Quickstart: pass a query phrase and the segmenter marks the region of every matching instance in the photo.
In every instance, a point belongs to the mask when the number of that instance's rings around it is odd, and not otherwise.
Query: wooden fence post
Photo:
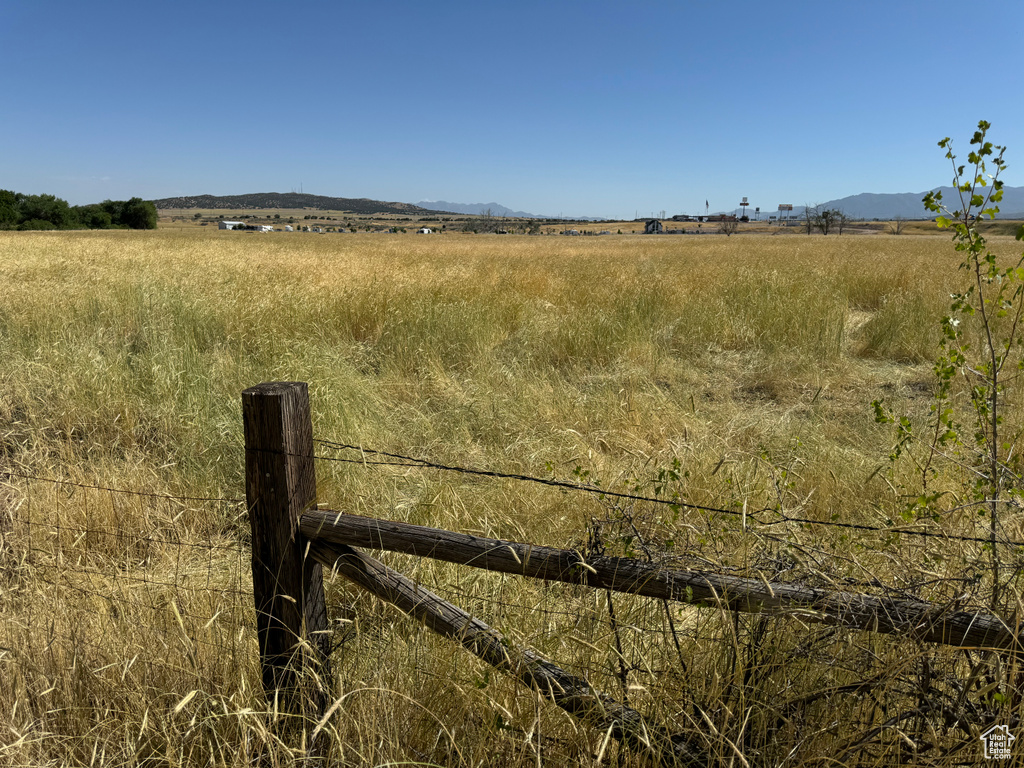
[[[307,555],[307,541],[298,528],[300,515],[317,501],[308,385],[302,382],[271,382],[249,388],[242,393],[247,503],[252,533],[252,571],[263,684],[268,699],[287,711],[319,719],[327,705],[330,678],[328,625],[320,565]]]

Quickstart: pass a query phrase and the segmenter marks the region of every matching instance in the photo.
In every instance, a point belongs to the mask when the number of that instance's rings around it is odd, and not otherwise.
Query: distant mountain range
[[[870,219],[891,220],[898,217],[910,219],[931,219],[935,215],[925,209],[922,200],[927,192],[886,194],[864,193],[833,200],[820,204],[821,208],[842,210],[849,218],[872,220]],[[1015,219],[1024,219],[1024,187],[1015,187],[1003,186],[1003,200],[998,204],[1000,211],[998,218]],[[935,188],[942,192],[944,202],[952,208],[958,199],[958,192],[951,186]],[[805,206],[795,206],[791,216],[795,218],[802,217]],[[740,209],[736,209],[735,213],[740,214]]]
[[[473,215],[483,215],[489,211],[491,216],[522,218],[549,218],[551,217],[520,211],[514,211],[506,207],[493,202],[489,203],[462,204],[445,201],[421,201],[415,205],[428,209],[455,213]]]

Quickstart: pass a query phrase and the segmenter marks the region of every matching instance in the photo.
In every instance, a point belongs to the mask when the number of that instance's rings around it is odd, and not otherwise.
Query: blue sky
[[[109,199],[302,190],[309,193],[403,201],[493,202],[533,213],[617,217],[654,214],[734,209],[745,195],[765,212],[781,203],[812,204],[862,192],[915,192],[950,182],[951,172],[935,142],[950,134],[964,155],[978,119],[993,123],[992,140],[1008,146],[1006,184],[1024,185],[1024,14],[1022,0],[755,3],[751,2],[512,2],[292,2],[5,0],[0,6],[0,48],[7,63],[0,122],[0,189],[55,194],[76,205]]]

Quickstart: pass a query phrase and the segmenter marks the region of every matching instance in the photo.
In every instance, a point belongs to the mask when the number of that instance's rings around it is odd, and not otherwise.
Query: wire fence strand
[[[203,541],[203,532],[190,529],[192,518],[166,506],[171,503],[189,509],[223,509],[222,519],[233,519],[244,499],[154,492],[58,478],[8,468],[0,471],[0,481],[8,487],[9,499],[0,522],[0,602],[6,622],[0,630],[0,644],[15,650],[32,641],[32,630],[19,630],[18,626],[44,626],[48,644],[65,636],[81,646],[79,635],[88,627],[97,627],[101,636],[116,628],[116,633],[160,637],[170,630],[187,632],[188,640],[236,664],[247,663],[236,635],[254,606],[247,552],[244,541],[230,541],[230,530]],[[157,664],[169,652],[162,641],[150,647],[147,664]],[[100,643],[104,655],[118,656],[117,647]]]
[[[443,464],[420,458],[377,450],[355,445],[320,439],[313,441],[330,449],[341,451],[355,451],[368,456],[383,456],[394,461],[380,461],[319,455],[314,457],[318,460],[369,466],[386,466],[433,470],[531,483],[605,498],[662,505],[675,509],[686,509],[741,518],[764,527],[769,527],[788,523],[877,533],[894,534],[961,542],[991,544],[991,536],[965,536],[936,531],[929,531],[901,526],[880,526],[792,516],[775,507],[764,507],[753,510],[741,510],[705,505],[678,498],[666,498],[612,490],[597,486],[541,477]],[[1024,547],[1024,542],[1003,537],[997,542],[1007,546]],[[763,520],[764,515],[775,515],[777,519]]]

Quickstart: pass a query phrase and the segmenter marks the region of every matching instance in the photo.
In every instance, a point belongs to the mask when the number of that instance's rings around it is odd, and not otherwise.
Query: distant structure
[[[424,227],[417,230],[417,234],[431,234],[432,232],[431,228]]]
[[[645,222],[644,229],[644,234],[662,234],[664,229],[661,221],[654,219]]]
[[[237,230],[261,232],[273,232],[275,228],[271,225],[247,225],[242,222],[236,221],[221,221],[219,224],[219,229],[224,230]]]

